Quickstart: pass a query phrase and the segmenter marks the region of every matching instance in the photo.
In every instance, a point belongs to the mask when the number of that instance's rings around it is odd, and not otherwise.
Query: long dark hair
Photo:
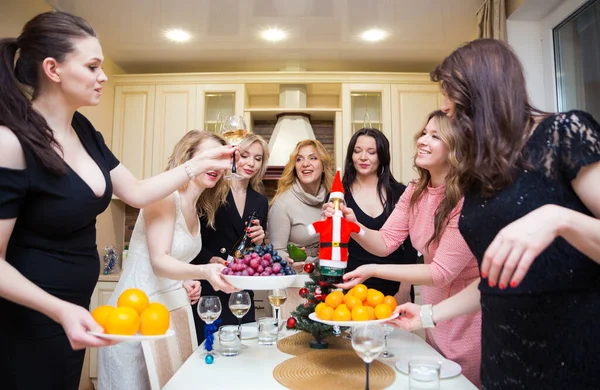
[[[356,170],[353,162],[352,157],[357,140],[360,136],[366,136],[374,138],[376,143],[376,148],[379,164],[377,173],[378,177],[377,189],[379,198],[384,208],[384,216],[387,218],[391,213],[394,207],[394,200],[392,196],[392,184],[399,184],[391,173],[390,166],[391,157],[390,156],[390,145],[388,139],[381,131],[371,128],[363,128],[354,133],[348,144],[342,181],[345,193],[350,193],[352,184],[356,181]]]
[[[58,174],[65,172],[65,163],[52,147],[59,147],[44,117],[33,108],[30,99],[36,97],[40,87],[39,77],[42,62],[49,57],[53,58],[59,63],[65,60],[66,55],[74,50],[73,40],[77,38],[96,37],[95,32],[87,22],[81,18],[64,12],[47,12],[38,15],[26,23],[19,38],[0,38],[0,124],[11,129],[23,146],[30,150],[38,161],[50,172]],[[15,66],[15,57],[18,50],[19,54]],[[24,90],[29,93],[30,97],[25,94]]]
[[[430,75],[432,81],[441,82],[441,88],[456,105],[453,121],[455,127],[466,135],[467,142],[465,146],[464,154],[466,169],[463,176],[466,185],[481,184],[484,195],[489,196],[510,184],[517,169],[528,166],[522,155],[522,150],[529,136],[534,123],[534,117],[545,113],[533,107],[528,98],[522,65],[513,51],[506,43],[492,39],[478,39],[461,46],[449,55]]]
[[[432,243],[438,244],[447,225],[451,217],[452,212],[464,195],[462,189],[460,172],[464,170],[462,161],[460,148],[463,142],[462,135],[453,128],[451,121],[444,112],[437,110],[428,115],[425,125],[414,135],[415,146],[430,120],[435,119],[437,134],[448,150],[448,159],[449,169],[445,179],[445,186],[444,197],[435,211],[434,222],[434,231],[426,244],[427,249]],[[427,188],[431,179],[431,175],[429,171],[413,164],[419,176],[415,183],[415,188],[410,200],[411,211]],[[416,149],[413,162],[416,160],[418,153],[418,148],[414,148]]]

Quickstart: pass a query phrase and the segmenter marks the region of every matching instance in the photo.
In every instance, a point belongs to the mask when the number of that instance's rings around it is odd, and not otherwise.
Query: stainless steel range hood
[[[275,128],[269,142],[270,156],[268,163],[269,166],[283,166],[287,164],[290,154],[298,142],[307,139],[316,139],[307,114],[301,113],[306,107],[306,85],[284,84],[280,86],[279,107],[287,109],[285,113],[279,115]]]

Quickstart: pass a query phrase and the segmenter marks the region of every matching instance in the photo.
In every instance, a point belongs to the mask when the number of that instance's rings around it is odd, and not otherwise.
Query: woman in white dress
[[[158,294],[179,289],[185,285],[191,300],[198,300],[200,293],[199,282],[191,280],[207,279],[215,289],[233,293],[236,289],[224,281],[221,277],[222,264],[193,265],[188,263],[200,252],[202,244],[198,214],[206,216],[211,225],[214,221],[215,211],[225,200],[229,187],[222,178],[222,171],[211,171],[195,177],[186,185],[166,198],[140,210],[131,239],[128,257],[122,275],[108,303],[115,307],[119,296],[127,288],[136,288],[145,292],[152,302],[152,296]],[[99,349],[99,388],[109,390],[145,390],[150,388],[147,370],[140,342],[130,342]],[[169,159],[167,170],[175,168],[203,151],[227,144],[224,140],[215,134],[203,131],[191,130],[175,145],[173,153]]]

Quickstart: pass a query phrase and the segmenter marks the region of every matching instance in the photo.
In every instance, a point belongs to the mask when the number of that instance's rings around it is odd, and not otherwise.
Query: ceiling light
[[[277,42],[285,39],[287,36],[286,32],[280,29],[276,28],[270,28],[266,30],[265,30],[261,33],[261,37],[264,39],[268,41]]]
[[[361,37],[364,41],[373,42],[381,41],[387,37],[387,33],[385,31],[378,29],[371,29],[366,31],[361,34]]]
[[[169,29],[164,32],[164,36],[171,41],[180,43],[189,41],[191,39],[191,35],[187,32],[181,29]]]

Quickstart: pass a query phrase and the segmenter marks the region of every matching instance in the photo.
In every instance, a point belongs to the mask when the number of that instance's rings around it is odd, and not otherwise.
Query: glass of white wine
[[[371,324],[369,325],[355,327],[352,332],[352,346],[357,354],[366,363],[366,384],[365,389],[369,390],[369,371],[370,365],[382,352],[384,348],[384,341],[385,333],[383,327],[379,324]]]
[[[279,325],[280,320],[279,316],[280,308],[285,302],[287,298],[287,293],[285,289],[273,289],[268,291],[268,298],[269,302],[275,310],[275,316]]]
[[[222,122],[221,131],[221,135],[226,139],[229,144],[236,146],[240,143],[247,133],[247,127],[243,117],[236,115],[230,115]],[[224,175],[226,179],[240,179],[243,177],[237,173],[235,156],[234,154],[232,165],[231,174]]]
[[[247,314],[251,307],[251,299],[249,293],[246,291],[238,291],[230,294],[229,302],[228,303],[230,311],[238,318],[238,326],[240,337],[240,341],[241,343],[242,334],[241,322],[243,317]],[[245,345],[241,344],[243,348]]]
[[[215,296],[202,296],[199,301],[197,307],[198,314],[201,319],[207,324],[211,324],[218,319],[221,313],[222,309],[221,303],[219,297]],[[205,346],[205,351],[202,355],[204,356],[212,352],[207,350]]]

